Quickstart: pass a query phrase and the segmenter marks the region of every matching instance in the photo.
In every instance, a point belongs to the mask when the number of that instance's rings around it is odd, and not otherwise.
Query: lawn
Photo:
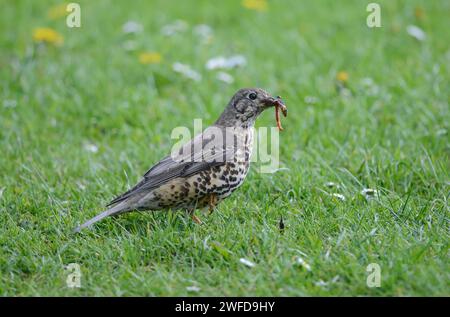
[[[7,296],[181,296],[224,296],[243,295],[266,296],[381,296],[450,295],[449,234],[449,92],[450,54],[448,25],[449,1],[381,1],[381,28],[369,28],[366,24],[368,1],[245,1],[152,1],[81,1],[81,28],[67,28],[62,1],[1,1],[0,20],[0,294]],[[205,126],[213,123],[237,89],[250,86],[261,87],[284,98],[290,113],[283,121],[284,131],[280,133],[280,169],[273,173],[258,173],[258,162],[253,164],[245,183],[211,215],[196,213],[205,223],[199,226],[181,212],[133,213],[105,220],[80,234],[73,234],[71,229],[103,210],[107,202],[136,183],[149,167],[168,154],[176,140],[170,138],[174,126],[193,127],[194,118],[201,118]],[[246,65],[226,70],[209,70],[204,66],[212,57],[244,56]],[[81,288],[70,288],[66,283],[69,263],[79,264]],[[381,287],[368,287],[368,264],[379,264]],[[275,126],[273,111],[266,111],[257,122],[258,127]],[[185,74],[174,71],[173,63],[187,64],[194,73]],[[47,28],[47,42],[39,38],[38,28]],[[285,229],[278,228],[282,217]]]

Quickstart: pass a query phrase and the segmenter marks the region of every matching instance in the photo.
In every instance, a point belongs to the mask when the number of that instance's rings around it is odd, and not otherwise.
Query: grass
[[[239,1],[152,1],[114,2],[81,0],[82,28],[68,29],[63,18],[49,19],[47,12],[57,1],[24,1],[4,2],[0,14],[0,153],[0,294],[8,296],[198,295],[211,296],[253,295],[284,296],[322,295],[405,296],[414,295],[449,295],[449,90],[448,1],[380,1],[383,27],[370,29],[366,25],[366,1],[269,1],[266,12],[244,9]],[[209,216],[201,216],[206,224],[200,227],[181,213],[135,213],[106,220],[77,236],[70,232],[78,224],[97,214],[111,198],[133,185],[150,166],[167,154],[174,142],[169,135],[175,126],[193,127],[193,118],[203,118],[205,126],[213,122],[237,88],[256,85],[283,96],[290,110],[280,137],[281,167],[289,168],[273,174],[259,174],[254,165],[244,185]],[[248,65],[228,71],[236,80],[230,86],[217,80],[216,73],[203,67],[211,56],[244,54]],[[63,46],[33,44],[32,33],[35,27],[51,27],[65,37]],[[67,288],[65,265],[78,262],[82,273],[80,289]],[[202,81],[195,82],[173,72],[171,65],[179,60],[202,74]],[[381,288],[368,288],[366,266],[377,262],[381,269]],[[162,36],[160,28],[178,19],[186,21],[188,30],[170,37]],[[192,31],[193,26],[204,23],[214,29],[213,40],[203,44]],[[140,21],[145,31],[135,35],[123,35],[122,26],[128,20]],[[158,52],[163,58],[159,64],[140,65],[139,52]],[[426,40],[418,41],[406,32],[407,25],[418,25],[426,34]],[[339,70],[348,73],[347,89],[339,91],[336,85]],[[262,114],[257,126],[274,126],[273,113]],[[366,187],[379,191],[375,199],[366,200],[360,192]],[[134,41],[135,51],[122,48],[127,41]],[[253,268],[240,263],[241,257],[256,263]],[[296,261],[299,256],[311,267],[310,272]],[[282,216],[286,227],[282,234],[277,226]],[[345,202],[331,196],[331,192],[345,195]],[[188,291],[188,286],[198,286],[199,292]],[[334,182],[339,187],[327,188],[326,182]],[[99,151],[88,151],[93,143]]]

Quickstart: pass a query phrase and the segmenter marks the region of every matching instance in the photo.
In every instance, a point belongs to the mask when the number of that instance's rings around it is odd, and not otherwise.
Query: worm
[[[275,116],[277,127],[280,130],[278,131],[282,131],[283,129],[281,125],[281,123],[279,111],[281,110],[284,116],[286,117],[287,115],[287,108],[282,102],[280,97],[278,95],[277,99],[278,99],[276,104],[275,107]]]
[[[283,129],[281,125],[281,122],[279,113],[279,109],[280,109],[278,105],[276,106],[275,107],[275,115],[277,127],[279,131],[282,131]]]

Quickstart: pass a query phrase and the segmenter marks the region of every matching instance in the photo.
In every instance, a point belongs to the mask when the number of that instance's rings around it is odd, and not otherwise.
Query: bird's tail
[[[74,232],[79,232],[83,229],[90,226],[95,223],[107,217],[112,215],[116,215],[121,213],[127,211],[126,207],[123,203],[119,203],[119,204],[108,209],[89,220],[83,224],[79,226],[74,229]]]

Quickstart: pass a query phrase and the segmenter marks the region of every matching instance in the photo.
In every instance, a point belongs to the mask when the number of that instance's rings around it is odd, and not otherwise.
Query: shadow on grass
[[[97,234],[106,234],[112,231],[114,235],[129,234],[146,236],[152,232],[174,230],[180,232],[188,231],[199,225],[193,222],[189,215],[183,211],[170,211],[135,211],[111,217],[107,226],[103,226],[96,231]]]

